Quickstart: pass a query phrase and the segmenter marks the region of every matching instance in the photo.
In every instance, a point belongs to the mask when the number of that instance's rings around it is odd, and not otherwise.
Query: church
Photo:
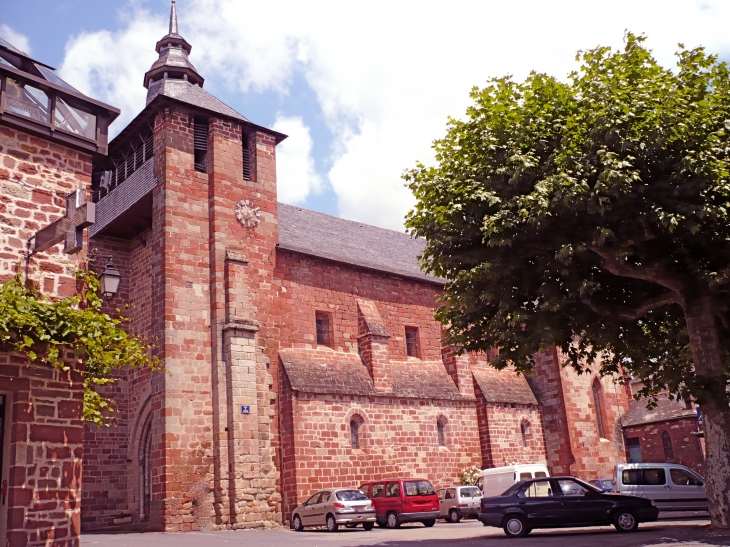
[[[191,64],[191,46],[180,33],[173,0],[168,33],[155,44],[159,57],[139,81],[147,90],[146,107],[107,144],[107,127],[120,111],[86,96],[66,101],[93,118],[87,136],[60,127],[43,133],[39,115],[9,108],[15,91],[18,105],[33,85],[51,95],[53,113],[69,93],[47,75],[46,80],[0,65],[4,84],[0,107],[0,222],[15,227],[0,234],[0,276],[6,278],[24,251],[29,233],[64,213],[57,197],[81,188],[96,211],[87,231],[87,252],[110,257],[122,277],[119,290],[107,304],[109,313],[125,308],[132,330],[152,342],[165,371],[126,370],[103,392],[117,403],[112,426],[100,427],[79,422],[78,402],[67,426],[78,432],[73,460],[78,475],[65,496],[75,501],[66,514],[74,537],[81,531],[142,530],[186,531],[208,529],[269,527],[288,522],[293,507],[321,487],[353,486],[382,477],[427,477],[437,488],[457,484],[464,468],[545,462],[552,474],[571,474],[587,479],[611,476],[615,464],[627,460],[621,418],[628,410],[629,391],[618,378],[574,373],[555,347],[538,354],[535,374],[527,377],[489,367],[490,354],[462,354],[442,343],[442,326],[433,318],[445,281],[421,272],[417,258],[426,242],[400,233],[277,202],[276,147],[287,136],[259,125],[205,91],[203,72]],[[33,277],[49,295],[73,295],[73,260],[56,247],[33,256]],[[5,423],[14,440],[3,443],[5,469],[45,465],[40,442],[35,462],[18,449],[30,445],[6,413]],[[39,482],[21,486],[31,497],[17,502],[27,519],[44,495]],[[2,380],[16,356],[0,367],[0,391],[18,406],[24,397]],[[71,398],[78,401],[78,379],[65,378]],[[33,224],[22,219],[35,209],[48,211]],[[0,56],[9,58],[10,44],[1,43]],[[34,62],[16,50],[18,64]],[[39,418],[40,402],[29,422]],[[50,155],[26,151],[34,146]]]

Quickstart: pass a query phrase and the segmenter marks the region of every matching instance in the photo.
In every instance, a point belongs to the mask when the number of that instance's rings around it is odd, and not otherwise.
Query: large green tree
[[[536,351],[557,344],[577,369],[602,367],[604,373],[625,370],[646,380],[646,396],[663,389],[700,402],[705,419],[707,483],[713,526],[730,528],[730,409],[728,405],[730,326],[730,80],[727,66],[701,48],[689,50],[680,45],[673,71],[658,64],[639,36],[627,34],[623,51],[602,47],[577,54],[580,68],[565,81],[533,72],[522,84],[508,77],[491,80],[485,88],[472,90],[473,103],[464,120],[450,120],[445,138],[435,142],[437,166],[419,165],[404,175],[418,202],[407,218],[408,229],[428,242],[422,259],[425,269],[448,280],[443,305],[436,314],[446,325],[451,342],[469,351],[501,348],[495,366],[515,365],[523,373],[532,370]]]

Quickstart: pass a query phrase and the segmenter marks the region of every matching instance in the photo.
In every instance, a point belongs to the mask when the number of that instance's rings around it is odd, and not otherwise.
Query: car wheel
[[[617,531],[625,533],[630,532],[634,532],[638,527],[638,522],[632,512],[628,510],[620,510],[615,513],[613,520],[613,523]]]
[[[503,525],[503,529],[508,538],[517,538],[526,536],[528,532],[528,528],[523,517],[515,515],[516,516],[507,516],[504,521]]]
[[[374,525],[374,523],[370,522],[366,522],[364,523],[363,524],[363,528],[365,531],[369,531],[373,529]]]
[[[300,532],[304,530],[304,528],[301,519],[299,515],[295,515],[292,522],[292,527],[294,531]]]
[[[431,527],[435,525],[436,521],[436,519],[427,519],[429,520],[424,520],[423,523],[425,527]]]
[[[391,529],[395,529],[400,527],[400,523],[396,514],[392,512],[387,514],[387,527]]]
[[[459,523],[461,519],[461,516],[457,510],[452,509],[449,514],[449,521],[452,523]]]
[[[334,516],[330,514],[331,515],[327,515],[326,522],[326,526],[328,531],[331,532],[337,532],[339,527],[339,526]]]

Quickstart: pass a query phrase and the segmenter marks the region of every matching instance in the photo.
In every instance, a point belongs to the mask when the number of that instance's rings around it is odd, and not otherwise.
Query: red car
[[[376,512],[376,522],[380,527],[398,528],[402,523],[413,522],[421,522],[427,527],[433,526],[440,515],[438,496],[429,480],[417,478],[409,479],[386,479],[363,484],[360,488],[372,501]]]

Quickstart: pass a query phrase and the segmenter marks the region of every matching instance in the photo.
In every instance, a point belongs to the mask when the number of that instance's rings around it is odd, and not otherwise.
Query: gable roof
[[[413,238],[407,234],[339,218],[299,207],[278,203],[279,221],[279,248],[355,266],[390,273],[417,280],[443,285],[445,281],[421,271],[417,256],[422,253],[426,244],[425,240]]]
[[[660,395],[657,399],[657,406],[650,410],[646,408],[648,400],[629,400],[629,412],[625,414],[622,420],[622,426],[626,427],[687,418],[692,419],[697,419],[697,413],[696,409],[687,409],[683,403],[676,401],[669,400],[666,395]]]
[[[473,368],[472,372],[479,388],[483,394],[486,402],[497,403],[510,403],[528,405],[538,405],[537,400],[524,375],[518,375],[513,371],[508,369],[498,370],[492,367],[485,367]]]

